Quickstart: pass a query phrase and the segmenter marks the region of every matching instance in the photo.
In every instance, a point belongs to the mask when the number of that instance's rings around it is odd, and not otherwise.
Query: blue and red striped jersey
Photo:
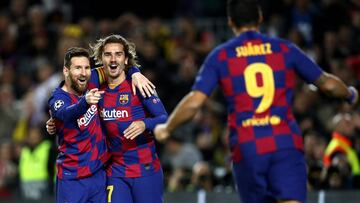
[[[234,162],[238,162],[244,157],[264,154],[274,152],[283,149],[288,149],[295,148],[303,151],[303,145],[301,132],[295,120],[292,110],[292,106],[295,84],[295,73],[307,82],[311,83],[318,79],[322,73],[321,68],[317,65],[293,44],[285,40],[272,38],[255,31],[248,31],[216,47],[206,58],[199,72],[192,89],[200,91],[209,96],[218,83],[226,99],[228,114],[228,125],[230,134],[229,143]]]
[[[52,115],[55,120],[56,128],[58,131],[58,150],[59,152],[56,165],[57,165],[57,176],[61,179],[78,179],[90,176],[102,168],[105,162],[109,159],[110,155],[107,151],[105,137],[100,126],[100,120],[97,105],[88,105],[84,97],[85,96],[79,97],[73,94],[68,93],[61,89],[65,82],[62,82],[59,87],[55,89],[49,100],[49,105],[51,109]]]
[[[155,95],[150,97],[144,98],[139,94],[133,96],[131,86],[131,79],[127,79],[112,90],[107,84],[102,85],[101,89],[106,91],[99,103],[100,117],[107,137],[108,149],[112,156],[112,160],[107,169],[107,175],[111,177],[141,177],[151,175],[158,171],[161,167],[159,159],[156,152],[155,141],[152,131],[156,124],[165,122],[167,118],[167,113],[160,99]],[[139,135],[133,140],[127,139],[123,136],[123,131],[134,121],[143,120],[146,127],[145,132]]]

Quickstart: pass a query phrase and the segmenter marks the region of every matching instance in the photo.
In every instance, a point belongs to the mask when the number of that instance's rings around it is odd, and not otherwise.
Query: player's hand
[[[53,135],[57,132],[56,131],[55,120],[52,118],[50,118],[46,123],[46,129],[48,133],[48,134]]]
[[[359,99],[359,94],[356,88],[352,86],[351,86],[349,87],[348,88],[349,92],[350,90],[351,95],[349,99],[348,98],[348,102],[351,106],[355,106],[358,103]]]
[[[165,124],[160,124],[156,126],[154,130],[155,137],[159,142],[163,142],[170,136],[170,132],[167,129],[167,125]]]
[[[149,97],[154,94],[155,90],[155,85],[149,81],[146,77],[139,72],[132,74],[132,89],[135,96],[136,94],[136,86],[139,90],[143,97]]]
[[[145,131],[145,123],[142,121],[133,121],[130,126],[122,133],[124,133],[124,137],[131,140],[135,139],[136,137]]]
[[[90,90],[86,93],[85,98],[87,103],[90,104],[97,104],[101,98],[101,95],[105,92],[103,91],[99,91],[98,88],[95,88]]]

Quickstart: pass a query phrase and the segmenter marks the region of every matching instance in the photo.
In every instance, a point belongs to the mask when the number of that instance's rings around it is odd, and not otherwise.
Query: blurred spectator
[[[46,198],[50,194],[52,186],[48,184],[54,179],[50,175],[49,169],[55,167],[53,160],[50,160],[51,146],[51,142],[43,138],[43,135],[39,127],[31,127],[27,138],[26,143],[21,152],[19,164],[20,185],[21,189],[22,196],[24,200],[41,200]]]
[[[3,199],[9,199],[13,195],[15,184],[16,186],[17,174],[17,169],[15,164],[12,159],[13,158],[12,156],[13,152],[12,150],[12,146],[10,142],[3,141],[0,145],[0,200]]]
[[[183,136],[189,136],[191,135],[178,134],[174,134],[167,142],[165,148],[162,159],[163,165],[170,165],[170,172],[168,186],[168,191],[175,192],[173,191],[184,190],[190,182],[191,172],[194,165],[202,160],[201,154],[194,144],[190,143],[185,143]]]
[[[353,122],[352,115],[348,113],[339,113],[332,118],[333,127],[333,131],[332,138],[329,143],[325,151],[324,159],[324,163],[325,171],[327,170],[327,174],[329,173],[328,169],[332,166],[337,167],[340,171],[341,174],[346,176],[349,180],[353,179],[357,179],[360,174],[360,164],[358,155],[353,146],[353,138],[355,130],[355,126]]]
[[[326,146],[327,146],[327,142],[324,136],[321,135],[315,131],[311,130],[304,134],[304,148],[305,158],[307,163],[308,173],[308,184],[309,190],[316,190],[321,189],[322,185],[322,179],[321,175],[323,166],[323,158]]]
[[[19,118],[19,112],[17,111],[15,99],[13,93],[13,87],[9,84],[5,84],[7,85],[0,85],[0,136],[1,140],[5,140],[10,141],[14,129]]]
[[[204,190],[209,192],[212,191],[214,185],[213,180],[212,174],[210,166],[207,162],[197,162],[193,167],[191,179],[191,187],[192,187],[197,190],[203,189]]]
[[[326,176],[324,182],[323,188],[325,189],[332,190],[336,190],[347,189],[351,188],[348,183],[348,176],[341,171],[341,169],[335,166],[330,166],[327,170]]]

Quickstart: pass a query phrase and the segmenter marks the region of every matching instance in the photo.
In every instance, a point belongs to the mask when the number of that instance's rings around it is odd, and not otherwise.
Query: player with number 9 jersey
[[[204,105],[206,100],[218,84],[224,94],[228,111],[229,146],[232,154],[233,166],[233,173],[241,203],[268,203],[272,202],[293,203],[306,203],[307,182],[306,165],[304,155],[302,134],[292,112],[292,104],[294,95],[296,76],[298,76],[308,83],[312,83],[320,90],[330,96],[344,100],[351,104],[356,104],[358,96],[357,90],[353,87],[349,87],[340,79],[334,75],[324,71],[294,44],[286,40],[271,37],[260,33],[260,25],[263,19],[259,1],[255,0],[227,0],[227,14],[228,24],[235,36],[215,48],[206,58],[199,72],[191,92],[186,95],[176,107],[165,124],[159,124],[154,130],[156,138],[160,141],[169,137],[171,132],[178,126],[194,117],[196,112]]]
[[[273,162],[278,162],[278,170],[272,170],[275,176],[285,176],[290,173],[297,175],[287,177],[299,178],[299,182],[306,179],[305,163],[302,158],[303,143],[302,134],[292,112],[292,104],[295,86],[296,74],[309,83],[314,82],[322,73],[321,69],[293,44],[284,40],[271,38],[255,31],[247,31],[216,48],[206,59],[200,71],[193,88],[210,96],[216,85],[220,84],[227,102],[228,115],[229,143],[234,164],[234,174],[239,186],[250,177],[258,179],[257,175],[269,170],[269,165]],[[279,162],[283,156],[290,156],[304,167],[294,167],[298,170],[289,171],[289,162]],[[302,194],[296,199],[304,199],[306,192],[302,184],[287,188],[300,191],[293,194]],[[271,153],[278,154],[275,158],[271,158]],[[280,181],[278,185],[287,185]],[[246,165],[250,159],[252,164]],[[260,167],[255,170],[251,167]],[[247,170],[250,166],[252,170]]]

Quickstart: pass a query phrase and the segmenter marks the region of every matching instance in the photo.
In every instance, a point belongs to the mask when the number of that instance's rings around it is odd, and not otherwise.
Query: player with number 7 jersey
[[[57,174],[56,183],[56,202],[75,202],[79,203],[92,202],[106,202],[106,176],[104,166],[110,157],[110,153],[108,153],[105,136],[101,127],[98,109],[98,102],[101,98],[102,92],[97,89],[105,80],[103,67],[90,70],[90,55],[87,49],[77,47],[73,47],[68,49],[65,54],[63,72],[65,80],[53,92],[48,102],[53,118],[53,125],[58,129],[58,135],[57,139],[59,152],[56,163]],[[135,67],[131,67],[127,74],[132,74],[140,70]],[[87,91],[88,88],[92,90]]]

